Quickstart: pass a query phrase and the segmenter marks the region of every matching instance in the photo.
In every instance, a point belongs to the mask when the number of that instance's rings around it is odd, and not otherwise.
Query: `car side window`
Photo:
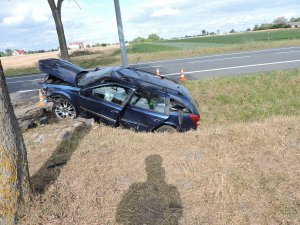
[[[105,101],[114,103],[120,105],[124,102],[127,97],[130,90],[126,88],[118,86],[119,85],[108,85],[110,86],[105,86],[94,88],[92,91],[92,96],[105,100]]]
[[[189,109],[183,104],[173,99],[170,99],[170,106],[169,110],[175,112],[173,111],[178,111],[178,109],[183,109],[183,112],[187,113],[191,113]]]
[[[166,100],[165,97],[153,92],[142,90],[138,90],[133,96],[131,100],[130,104],[137,107],[145,109],[150,110],[161,113],[165,113]]]

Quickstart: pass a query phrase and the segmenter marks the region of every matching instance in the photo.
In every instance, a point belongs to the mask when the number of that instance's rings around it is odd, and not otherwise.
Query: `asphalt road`
[[[178,79],[179,77],[181,68],[184,68],[184,73],[187,79],[200,79],[206,77],[210,77],[234,75],[259,72],[296,68],[300,68],[300,46],[296,47],[282,48],[275,49],[255,51],[244,52],[206,56],[159,61],[136,64],[130,66],[152,72],[156,72],[156,68],[159,68],[161,74],[172,79]],[[27,97],[37,96],[37,91],[39,87],[38,83],[43,79],[45,74],[38,75],[30,75],[14,77],[9,77],[6,79],[10,95],[22,94]]]

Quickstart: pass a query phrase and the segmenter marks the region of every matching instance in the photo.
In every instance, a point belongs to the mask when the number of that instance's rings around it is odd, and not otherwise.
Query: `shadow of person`
[[[149,155],[145,160],[146,166],[147,178],[147,182],[136,183],[132,184],[129,188],[123,195],[122,199],[117,208],[116,219],[117,222],[125,225],[141,225],[145,224],[149,225],[153,224],[169,224],[175,225],[179,223],[179,219],[182,215],[182,205],[180,195],[176,187],[171,185],[168,185],[165,180],[165,171],[162,165],[163,158],[158,155]]]
[[[51,156],[37,172],[31,177],[31,181],[34,193],[39,193],[41,194],[45,192],[49,186],[51,184],[58,178],[63,168],[68,162],[71,158],[73,154],[76,150],[81,140],[88,134],[91,127],[84,124],[79,125],[81,126],[76,127],[74,131],[68,139],[63,139],[52,154]]]

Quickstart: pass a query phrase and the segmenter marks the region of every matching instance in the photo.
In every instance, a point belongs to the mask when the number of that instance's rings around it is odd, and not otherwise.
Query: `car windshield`
[[[86,73],[81,77],[79,78],[78,83],[79,86],[84,86],[97,80],[102,77],[111,73],[111,72],[116,69],[112,67],[108,68],[107,68],[91,72]]]

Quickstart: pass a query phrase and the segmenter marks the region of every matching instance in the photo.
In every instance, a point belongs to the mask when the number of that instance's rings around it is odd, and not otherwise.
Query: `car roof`
[[[122,79],[125,79],[129,82],[135,84],[135,85],[149,88],[158,90],[163,91],[171,92],[176,95],[182,95],[188,97],[186,98],[190,97],[188,92],[183,86],[178,83],[162,77],[161,78],[161,79],[156,77],[155,75],[145,71],[139,70],[132,68],[119,68],[114,71],[115,72],[113,76],[115,76]]]

